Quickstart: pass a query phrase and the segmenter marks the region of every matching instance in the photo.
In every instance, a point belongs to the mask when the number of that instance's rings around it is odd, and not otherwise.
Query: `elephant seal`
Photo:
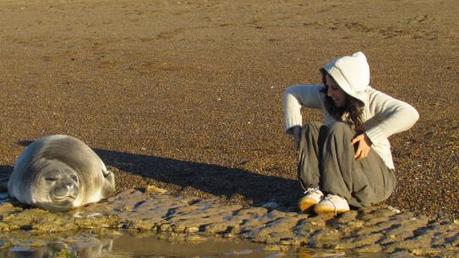
[[[72,209],[88,203],[93,203],[107,197],[115,191],[115,185],[114,174],[107,170],[103,162],[95,152],[88,146],[78,139],[67,135],[51,135],[39,139],[27,146],[17,160],[12,173],[8,181],[8,191],[10,196],[18,200],[19,202],[53,211],[64,211]]]

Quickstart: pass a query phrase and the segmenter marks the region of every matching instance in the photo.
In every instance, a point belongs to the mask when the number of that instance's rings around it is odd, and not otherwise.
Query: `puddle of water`
[[[153,235],[132,235],[125,233],[113,232],[107,233],[103,236],[99,236],[89,233],[84,233],[61,235],[34,235],[29,232],[12,232],[0,234],[0,257],[11,258],[79,257],[88,258],[121,258],[160,257],[204,257],[208,258],[219,257],[262,257],[266,258],[287,257],[297,257],[301,258],[318,257],[388,257],[380,254],[357,255],[336,251],[313,250],[300,247],[283,251],[266,249],[265,245],[252,243],[246,240],[209,239],[203,242],[171,242],[159,239]]]
[[[236,256],[255,257],[276,257],[279,252],[265,251],[263,250],[263,246],[246,241],[235,240],[213,239],[198,243],[186,242],[181,242],[171,243],[163,240],[159,240],[153,236],[141,238],[125,235],[113,240],[113,246],[111,255],[121,255],[118,257],[151,257],[152,255],[158,257],[232,257]]]
[[[110,236],[99,237],[95,235],[82,233],[67,236],[35,235],[28,232],[14,232],[0,235],[0,257],[11,258],[27,258],[31,257],[35,258],[48,257],[86,257],[90,258],[97,257],[103,258],[114,257],[114,258],[135,257],[232,257],[236,256],[247,257],[277,257],[282,255],[281,251],[271,251],[263,250],[263,245],[253,243],[248,241],[217,239],[212,239],[202,242],[197,243],[189,242],[178,242],[172,243],[164,240],[160,240],[156,237],[152,235],[148,236],[138,236],[126,234],[113,234]]]

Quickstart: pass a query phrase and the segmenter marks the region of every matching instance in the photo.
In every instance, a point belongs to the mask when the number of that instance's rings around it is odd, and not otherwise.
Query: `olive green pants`
[[[303,126],[301,136],[299,150],[298,173],[299,181],[304,189],[311,187],[319,187],[322,192],[338,195],[346,199],[351,206],[360,207],[380,202],[388,198],[394,189],[396,182],[394,171],[388,168],[378,154],[372,150],[367,157],[360,160],[354,160],[355,148],[351,141],[357,134],[348,125],[341,122],[337,122],[328,127],[316,122],[312,122]]]

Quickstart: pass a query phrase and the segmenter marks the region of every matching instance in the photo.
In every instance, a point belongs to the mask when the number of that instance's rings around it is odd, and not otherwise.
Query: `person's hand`
[[[291,135],[293,139],[294,143],[294,147],[296,151],[297,150],[299,149],[299,145],[301,137],[301,127],[299,126],[295,126],[291,128],[290,128],[287,133]]]
[[[356,152],[355,153],[354,158],[357,160],[363,159],[363,158],[367,157],[370,152],[372,143],[371,141],[365,133],[362,133],[353,138],[352,143],[353,145],[357,144]]]

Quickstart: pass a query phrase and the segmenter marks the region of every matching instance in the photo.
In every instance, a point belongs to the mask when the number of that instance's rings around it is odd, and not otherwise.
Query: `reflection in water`
[[[105,239],[101,240],[95,237],[91,237],[86,235],[83,237],[71,237],[73,238],[58,241],[54,240],[47,240],[49,241],[38,239],[29,239],[29,245],[23,241],[21,241],[22,243],[9,248],[5,248],[0,251],[0,257],[23,258],[35,258],[58,257],[80,257],[85,258],[100,257],[111,252],[113,243],[113,239]],[[35,238],[38,236],[30,236]]]
[[[127,255],[127,257],[152,257],[151,255],[155,255],[154,257],[232,257],[236,256],[249,257],[270,257],[274,254],[272,257],[276,257],[279,252],[267,251],[262,250],[262,246],[248,241],[217,239],[213,239],[202,242],[186,242],[182,241],[178,242],[172,242],[163,241],[151,236],[147,237],[138,238],[126,235],[123,235],[115,240],[114,243],[112,253],[120,255],[121,254]]]
[[[171,242],[160,240],[154,235],[137,235],[121,234],[117,232],[111,232],[102,237],[91,234],[82,233],[64,236],[50,236],[36,235],[26,232],[13,232],[0,235],[0,257],[13,258],[40,258],[57,257],[62,258],[71,257],[94,258],[120,258],[155,257],[209,257],[261,257],[265,258],[286,257],[308,258],[313,257],[349,257],[370,258],[388,257],[383,254],[352,254],[331,250],[313,250],[300,247],[282,251],[265,249],[266,246],[246,241],[234,239],[230,240],[220,239],[213,239],[199,243],[182,241],[178,242]]]
[[[142,237],[125,234],[108,237],[98,237],[94,235],[86,234],[80,234],[71,236],[55,238],[53,239],[48,236],[38,236],[27,233],[15,233],[0,236],[0,257],[15,258],[75,257],[91,258],[96,257],[102,258],[115,257],[192,257],[200,256],[211,257],[231,257],[235,256],[256,257],[277,257],[281,253],[270,251],[263,251],[260,245],[245,241],[216,239],[198,243],[188,242],[179,242],[173,243],[163,240],[159,240],[154,236],[144,236]]]

